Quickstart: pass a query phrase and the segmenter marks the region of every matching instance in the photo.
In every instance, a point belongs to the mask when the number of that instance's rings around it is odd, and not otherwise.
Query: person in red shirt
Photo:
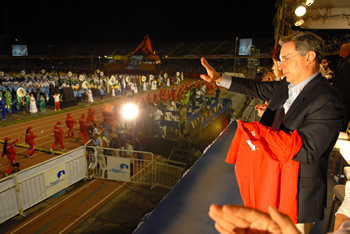
[[[65,148],[63,142],[63,138],[62,136],[64,132],[60,126],[60,124],[63,122],[59,121],[58,121],[56,126],[53,129],[55,140],[55,141],[51,148],[50,149],[51,153],[53,153],[53,151],[57,145],[58,143],[59,142],[61,146],[62,150],[60,151],[65,151]]]
[[[73,137],[74,135],[73,131],[74,123],[77,124],[77,122],[72,118],[71,113],[67,113],[66,123],[66,127],[67,126],[69,130],[68,131],[68,138]]]
[[[83,135],[85,136],[85,131],[86,125],[85,127],[87,120],[85,118],[85,114],[82,114],[81,118],[79,120],[80,132],[78,138],[78,142]]]
[[[38,137],[35,135],[34,134],[31,130],[32,129],[34,129],[30,126],[29,126],[26,131],[25,140],[26,143],[29,144],[30,148],[26,155],[26,157],[30,158],[35,153],[34,148],[34,138]]]
[[[95,115],[94,117],[95,112],[96,111],[91,108],[87,109],[89,110],[88,113],[87,121],[90,122],[91,121],[95,124],[96,124],[95,119]]]
[[[89,132],[88,128],[90,127],[92,122],[86,121],[85,125],[84,136],[84,144],[86,144],[89,140],[90,139]]]
[[[11,174],[13,167],[16,162],[15,156],[16,152],[14,147],[15,145],[18,141],[18,139],[14,140],[12,143],[8,142],[11,138],[6,137],[4,140],[4,144],[2,154],[1,154],[3,159],[6,154],[11,163],[8,169],[5,173],[5,176],[9,176]]]

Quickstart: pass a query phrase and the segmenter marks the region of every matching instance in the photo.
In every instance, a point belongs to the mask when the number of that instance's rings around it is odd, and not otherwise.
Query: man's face
[[[324,69],[327,69],[328,65],[328,63],[326,59],[323,59],[321,63],[321,64]]]
[[[280,68],[283,72],[286,78],[287,82],[293,83],[294,85],[298,84],[307,78],[302,75],[305,74],[306,66],[305,56],[300,55],[300,53],[295,50],[295,46],[293,41],[289,41],[282,46],[280,57]]]

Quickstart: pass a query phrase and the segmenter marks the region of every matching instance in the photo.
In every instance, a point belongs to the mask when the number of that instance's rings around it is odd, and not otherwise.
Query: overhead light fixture
[[[297,3],[297,4],[295,8],[295,15],[297,15],[299,17],[304,16],[306,12],[306,7],[304,3],[298,2]]]
[[[305,20],[301,19],[295,22],[295,26],[300,26],[305,22],[303,21]]]
[[[314,2],[314,0],[306,0],[305,5],[307,6],[311,6]]]

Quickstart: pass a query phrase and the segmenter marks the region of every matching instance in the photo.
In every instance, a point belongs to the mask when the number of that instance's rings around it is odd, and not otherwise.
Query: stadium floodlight
[[[306,12],[306,7],[304,3],[298,2],[297,1],[295,8],[295,15],[299,17],[304,16]]]
[[[306,0],[305,5],[307,6],[311,6],[314,2],[314,0]]]
[[[136,105],[129,103],[131,104],[126,104],[122,109],[122,114],[124,118],[129,119],[134,119],[137,115],[138,113],[138,109]]]
[[[303,21],[305,20],[301,19],[295,22],[295,26],[300,26],[305,22]]]

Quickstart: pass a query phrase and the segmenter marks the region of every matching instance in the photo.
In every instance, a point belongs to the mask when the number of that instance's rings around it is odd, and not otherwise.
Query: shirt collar
[[[288,89],[292,89],[299,90],[300,93],[302,89],[313,79],[321,72],[319,71],[315,73],[311,76],[302,82],[296,85],[291,83],[288,85]]]

